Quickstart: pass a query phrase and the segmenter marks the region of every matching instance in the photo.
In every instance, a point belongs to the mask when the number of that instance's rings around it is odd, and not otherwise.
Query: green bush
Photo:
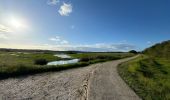
[[[36,59],[34,62],[34,64],[39,65],[45,65],[49,62],[45,59]]]
[[[120,59],[122,58],[118,56],[116,57],[117,56],[107,55],[92,55],[94,56],[89,56],[80,58],[80,62],[100,62],[112,60]]]
[[[87,62],[91,60],[92,59],[88,57],[84,57],[80,59],[80,62]]]
[[[134,50],[130,50],[129,53],[137,54],[138,52]]]

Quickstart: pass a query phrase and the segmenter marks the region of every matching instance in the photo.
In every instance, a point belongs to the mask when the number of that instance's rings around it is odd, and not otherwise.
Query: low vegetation
[[[134,50],[130,50],[129,53],[138,54],[138,52]]]
[[[133,56],[135,54],[127,53],[77,53],[77,55],[74,51],[74,53],[70,53],[68,54],[74,58],[76,58],[80,59],[80,62],[74,64],[62,65],[51,66],[47,65],[46,64],[51,61],[65,60],[67,59],[64,59],[54,56],[56,54],[52,52],[30,52],[32,51],[26,52],[5,51],[1,51],[0,54],[0,79],[4,79],[5,78],[19,76],[31,74],[46,72],[51,71],[58,71],[73,68],[87,66],[87,65],[99,62],[103,62],[105,61],[117,59]]]
[[[72,56],[72,57],[80,59],[80,62],[88,62],[89,64],[93,64],[94,63],[107,61],[111,60],[115,60],[128,57],[134,56],[134,54],[132,53],[81,53],[77,54],[73,54],[69,55]]]
[[[149,55],[147,56],[162,58],[170,59],[170,39],[169,41],[165,41],[161,43],[158,43],[149,48],[147,48],[147,49],[143,51],[143,53]]]
[[[1,67],[0,72],[0,79],[4,79],[10,77],[14,77],[26,75],[41,73],[45,72],[54,71],[58,71],[70,69],[74,68],[83,67],[89,65],[88,63],[83,63],[79,62],[79,63],[72,64],[66,65],[68,64],[64,65],[50,66],[45,65],[43,66],[38,65],[40,66],[36,65],[24,65],[20,64],[22,65],[12,66],[5,66]]]
[[[61,58],[53,56],[55,54],[51,53],[37,53],[31,52],[33,53],[29,52],[30,53],[26,52],[2,52],[1,50],[0,55],[0,66],[6,65],[4,66],[11,66],[20,64],[29,65],[34,65],[35,61],[35,60],[40,59],[46,59],[49,63],[49,61],[53,61],[62,60]]]
[[[118,69],[120,75],[131,88],[144,100],[170,100],[170,60],[169,55],[170,53],[168,48],[170,48],[170,41],[168,41],[158,44],[155,45],[150,48],[149,48],[142,52],[145,54],[139,56],[138,58],[124,63],[119,66]]]
[[[45,65],[49,62],[45,59],[36,59],[34,62],[35,65]]]

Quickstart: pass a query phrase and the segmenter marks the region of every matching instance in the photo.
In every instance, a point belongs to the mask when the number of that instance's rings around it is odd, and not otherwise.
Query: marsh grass
[[[35,74],[39,73],[48,72],[60,71],[74,68],[83,67],[89,65],[89,63],[84,63],[80,62],[78,63],[65,65],[51,66],[46,66],[48,65],[43,66],[31,65],[33,66],[21,65],[14,66],[8,67],[10,66],[3,68],[1,66],[0,73],[0,79],[6,79],[4,78],[14,77],[23,76]]]
[[[135,55],[132,53],[82,53],[80,54],[71,54],[70,56],[77,58],[81,59],[80,60],[80,62],[90,62],[92,63],[95,62],[93,63],[97,62],[101,62],[110,60],[114,60],[128,57],[133,56]]]
[[[33,74],[46,72],[53,71],[58,71],[81,67],[87,66],[87,65],[96,63],[101,62],[123,58],[132,56],[135,54],[125,53],[92,53],[74,54],[70,54],[73,58],[77,58],[80,59],[80,62],[74,64],[58,65],[54,66],[46,65],[44,64],[50,61],[65,60],[67,59],[62,59],[58,57],[52,56],[55,54],[51,53],[32,53],[26,54],[28,53],[7,52],[0,52],[0,79],[4,79],[9,77],[13,77],[27,75]],[[83,60],[81,59],[88,59],[87,61]]]
[[[29,65],[33,65],[35,60],[38,59],[46,59],[49,63],[49,61],[53,61],[62,60],[61,58],[53,56],[55,54],[49,53],[28,53],[30,54],[25,53],[11,52],[0,52],[0,65],[4,65],[3,64],[11,66],[14,65],[22,64]]]

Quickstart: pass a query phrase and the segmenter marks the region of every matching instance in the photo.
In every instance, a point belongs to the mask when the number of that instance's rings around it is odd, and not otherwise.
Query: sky
[[[156,43],[170,39],[170,0],[0,0],[0,48],[34,49],[61,50],[68,50],[91,51],[128,51],[133,49],[140,51]]]

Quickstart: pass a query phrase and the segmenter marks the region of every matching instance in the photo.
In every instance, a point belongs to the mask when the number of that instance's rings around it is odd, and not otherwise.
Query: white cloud
[[[131,44],[119,43],[115,44],[117,43],[113,44],[99,43],[91,45],[89,45],[83,46],[85,45],[78,46],[78,48],[80,48],[84,50],[85,51],[128,51],[135,48],[135,46]]]
[[[0,24],[0,38],[1,42],[5,40],[9,39],[8,34],[8,33],[12,32],[10,28],[4,25]]]
[[[70,43],[66,40],[65,40],[58,36],[57,36],[53,38],[48,39],[51,41],[53,41],[57,44],[64,44],[62,45],[67,44]]]
[[[55,44],[50,45],[49,43],[48,48],[51,48],[53,50],[73,50],[88,51],[128,51],[134,49],[136,49],[136,47],[132,44],[127,43],[127,41],[125,42],[124,40],[122,43],[122,41],[118,43],[113,43],[109,44],[107,43],[103,43],[89,44],[91,45],[85,44],[71,44],[66,40],[58,36],[57,36],[53,38],[48,39],[51,41],[55,42]]]
[[[61,38],[59,36],[55,36],[57,37],[51,38],[49,40],[57,42],[61,41]]]
[[[57,44],[47,45],[43,45],[43,48],[47,48],[53,50],[71,50],[86,51],[102,51],[100,52],[104,51],[102,52],[107,51],[128,51],[133,49],[137,49],[136,46],[132,45],[134,44],[124,43],[113,43],[109,44],[107,43],[103,43],[89,44],[91,45],[85,44],[70,44],[69,42],[58,37],[54,37],[56,38],[50,38],[51,41],[55,41],[56,43]]]
[[[63,40],[59,43],[64,44],[68,44],[69,42],[65,40]]]
[[[7,48],[11,47],[9,48],[27,49],[36,49],[57,50],[65,50],[65,51],[69,50],[84,51],[98,51],[102,52],[107,51],[128,51],[133,49],[137,49],[135,48],[137,47],[132,44],[126,43],[104,43],[88,44],[72,44],[68,41],[58,36],[57,36],[50,38],[49,37],[49,41],[48,43],[38,44],[33,44],[29,43],[27,44],[20,42],[16,42],[16,45],[15,42],[8,42],[10,41],[6,42],[9,44],[5,44],[3,43],[7,43],[3,41],[6,40],[6,39],[11,41],[11,37],[9,38],[7,34],[0,33],[0,41],[2,40],[2,42],[0,42],[0,48],[1,47]]]
[[[58,11],[61,16],[69,16],[70,13],[72,13],[72,5],[70,4],[63,3],[63,5],[61,5],[59,10]]]
[[[93,51],[100,52],[109,51],[111,52],[116,51],[114,52],[119,51],[127,51],[137,48],[133,45],[129,44],[110,44],[100,43],[88,45],[84,45],[78,44],[80,45],[66,44],[26,44],[28,45],[22,44],[12,44],[12,43],[7,45],[0,43],[0,47],[9,48],[9,47],[13,48],[24,49],[38,49],[49,50],[64,51],[70,50],[83,51]]]
[[[152,44],[152,42],[151,41],[147,41],[147,44]]]
[[[13,31],[8,27],[4,25],[0,24],[0,33],[8,33]]]
[[[57,41],[56,38],[50,38],[49,40],[53,41]]]
[[[55,5],[61,1],[57,0],[48,0],[47,3],[49,5]]]

